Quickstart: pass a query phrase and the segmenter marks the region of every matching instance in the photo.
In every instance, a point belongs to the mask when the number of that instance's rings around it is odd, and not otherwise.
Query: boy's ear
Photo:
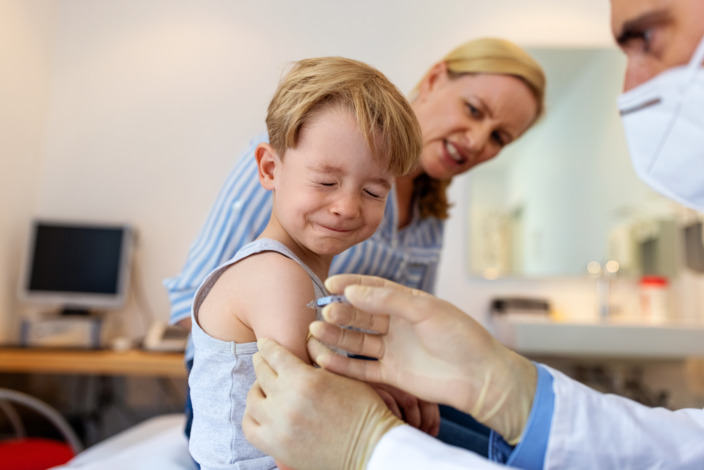
[[[258,174],[260,183],[266,190],[274,190],[274,183],[276,166],[281,162],[273,147],[267,143],[260,143],[255,150],[255,157],[257,161],[258,169]]]
[[[433,89],[437,87],[440,82],[448,77],[448,67],[446,62],[440,61],[431,67],[422,80],[418,92],[418,98],[421,99],[425,98]]]

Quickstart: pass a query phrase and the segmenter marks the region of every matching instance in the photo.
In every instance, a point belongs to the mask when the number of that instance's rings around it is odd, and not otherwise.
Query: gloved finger
[[[389,320],[388,316],[381,314],[373,314],[359,310],[346,303],[333,303],[326,306],[321,312],[323,317],[329,322],[342,326],[351,326],[384,334],[388,332]]]
[[[324,369],[337,374],[346,376],[366,382],[383,382],[382,377],[382,369],[379,361],[350,358],[336,353],[321,343],[315,338],[310,338],[307,343],[308,351],[312,361]]]
[[[318,365],[315,359],[317,356],[327,354],[337,354],[328,347],[328,346],[324,344],[310,334],[309,333],[306,345],[308,354],[314,364]]]
[[[365,311],[370,314],[382,314],[399,317],[413,323],[423,320],[440,308],[445,306],[445,302],[429,294],[419,290],[406,288],[402,286],[384,287],[371,287],[357,284],[347,286],[344,291],[348,301],[357,309]]]
[[[267,363],[272,370],[274,374],[278,375],[283,371],[293,368],[299,368],[307,366],[302,360],[272,339],[262,338],[256,342],[262,359]]]
[[[336,352],[338,351],[333,350],[327,345],[323,343],[316,338],[311,335],[310,334],[306,344],[308,354],[311,360],[315,365],[320,366],[315,359],[324,356],[336,356],[344,359],[347,357]]]
[[[398,418],[402,420],[404,419],[404,415],[398,404],[393,396],[387,391],[380,387],[374,387],[375,390],[380,397],[384,402],[391,412]]]
[[[335,348],[342,349],[351,353],[365,356],[373,358],[381,358],[384,353],[384,344],[382,338],[378,335],[365,333],[342,328],[332,324],[320,321],[314,321],[309,326],[309,331],[311,335],[323,343]]]
[[[257,388],[261,390],[263,396],[267,396],[266,390],[271,388],[277,377],[277,375],[268,363],[263,357],[261,353],[257,352],[252,357],[253,366],[257,377]]]
[[[248,393],[247,396],[245,411],[243,419],[243,428],[245,421],[249,421],[249,426],[255,427],[260,425],[262,421],[266,422],[264,408],[264,404],[265,396],[260,386],[258,381],[255,381]]]
[[[325,281],[325,287],[332,293],[341,294],[348,285],[360,285],[382,287],[397,287],[403,289],[410,289],[387,279],[375,276],[355,274],[339,274],[328,277]]]
[[[242,430],[245,436],[253,445],[257,446],[257,443],[261,441],[260,432],[261,426],[259,422],[254,419],[251,412],[249,410],[249,405],[247,405],[242,421]]]

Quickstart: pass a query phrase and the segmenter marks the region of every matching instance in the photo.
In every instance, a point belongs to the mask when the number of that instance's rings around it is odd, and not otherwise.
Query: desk
[[[186,374],[183,353],[150,352],[141,350],[133,350],[121,352],[106,350],[75,350],[32,348],[0,348],[0,372],[67,374],[145,376],[152,376],[186,378]]]

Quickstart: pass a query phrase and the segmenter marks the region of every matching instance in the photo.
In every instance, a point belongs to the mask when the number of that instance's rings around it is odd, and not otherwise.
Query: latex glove
[[[257,378],[249,393],[242,426],[245,435],[249,441],[276,460],[299,470],[312,469],[363,469],[381,437],[392,428],[403,423],[390,412],[376,392],[367,384],[308,365],[273,340],[262,339],[258,341],[259,352],[252,357]]]
[[[411,394],[390,385],[376,383],[371,385],[393,414],[408,424],[416,428],[433,436],[437,436],[439,432],[441,418],[439,408],[437,404],[421,400]]]
[[[310,326],[311,335],[326,344],[352,353],[379,359],[372,361],[349,358],[334,353],[313,338],[307,343],[311,359],[325,369],[370,382],[386,383],[402,389],[424,400],[449,405],[472,415],[477,420],[499,432],[507,442],[514,444],[519,441],[530,412],[537,382],[537,370],[531,362],[506,348],[467,314],[450,304],[422,291],[411,289],[381,278],[358,275],[337,275],[327,279],[325,283],[331,293],[344,293],[351,305],[340,303],[327,305],[322,313],[327,322],[313,322]],[[344,329],[336,325],[352,326],[380,333],[374,334]]]

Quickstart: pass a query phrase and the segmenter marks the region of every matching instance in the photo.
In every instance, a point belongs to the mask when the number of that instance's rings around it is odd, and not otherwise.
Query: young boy
[[[255,152],[261,185],[273,192],[273,208],[269,222],[261,235],[206,278],[195,297],[192,316],[195,359],[189,382],[195,412],[189,450],[203,470],[231,468],[273,469],[276,463],[248,442],[242,434],[241,423],[247,394],[255,379],[252,363],[257,338],[273,338],[310,364],[305,345],[308,325],[317,315],[316,310],[307,306],[312,300],[327,294],[322,282],[335,255],[371,236],[382,219],[384,208],[395,177],[407,173],[416,164],[421,148],[421,134],[414,113],[404,97],[380,72],[365,64],[345,58],[329,57],[298,61],[283,79],[270,103],[266,120],[270,143],[260,143]]]

